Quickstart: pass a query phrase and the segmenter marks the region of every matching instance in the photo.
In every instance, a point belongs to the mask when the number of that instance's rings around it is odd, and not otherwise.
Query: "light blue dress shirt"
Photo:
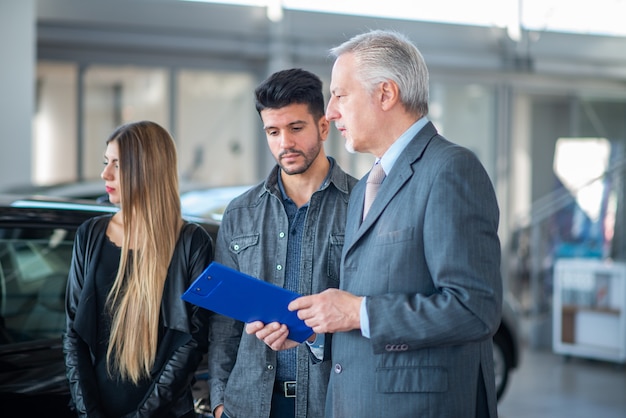
[[[380,162],[386,174],[389,174],[399,156],[409,143],[428,122],[427,117],[423,117],[417,121],[398,138],[390,147],[380,159]],[[366,301],[367,297],[363,297],[360,307],[360,318],[361,332],[364,337],[369,338],[370,334],[369,319],[366,308]]]

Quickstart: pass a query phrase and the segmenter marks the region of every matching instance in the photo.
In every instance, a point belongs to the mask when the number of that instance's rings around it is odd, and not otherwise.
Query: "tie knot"
[[[384,179],[386,175],[383,168],[382,169],[382,164],[378,163],[372,167],[372,168],[368,176],[367,183],[381,184]]]

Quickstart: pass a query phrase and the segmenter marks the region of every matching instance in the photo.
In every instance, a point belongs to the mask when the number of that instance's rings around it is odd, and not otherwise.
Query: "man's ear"
[[[326,117],[327,116],[323,115],[318,122],[318,127],[322,141],[325,141],[328,137],[330,130],[330,123]]]
[[[380,99],[381,101],[381,106],[384,111],[391,109],[394,105],[400,101],[400,94],[399,89],[397,85],[393,80],[387,80],[379,84]]]

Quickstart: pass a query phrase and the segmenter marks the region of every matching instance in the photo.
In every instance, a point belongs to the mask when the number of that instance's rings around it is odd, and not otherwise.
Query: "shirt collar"
[[[327,187],[331,180],[331,177],[335,163],[334,159],[330,157],[326,157],[330,163],[328,172],[324,180],[320,186],[321,187],[317,190],[321,190]],[[291,200],[286,194],[285,190],[280,173],[281,168],[278,168],[277,173],[277,184],[281,194],[283,200]]]
[[[380,162],[386,174],[390,172],[401,153],[415,136],[429,121],[425,116],[418,120],[405,131],[389,148],[380,159],[376,159],[376,163]]]

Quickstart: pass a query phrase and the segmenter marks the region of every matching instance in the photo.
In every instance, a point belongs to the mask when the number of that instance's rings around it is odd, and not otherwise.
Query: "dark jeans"
[[[270,418],[291,418],[295,417],[295,397],[285,397],[284,394],[278,392],[274,392],[272,396],[271,410],[270,414]],[[223,411],[221,418],[229,418],[227,414]]]
[[[295,397],[285,397],[284,394],[274,390],[272,397],[271,409],[270,414],[270,418],[295,418]]]

